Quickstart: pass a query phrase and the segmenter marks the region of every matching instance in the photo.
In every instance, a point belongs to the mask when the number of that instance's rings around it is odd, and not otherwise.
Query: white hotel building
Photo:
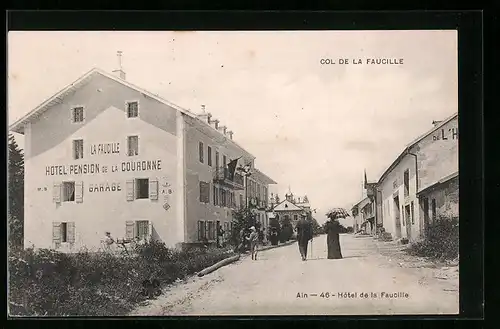
[[[243,205],[245,196],[265,215],[266,202],[257,200],[268,200],[268,185],[276,183],[254,167],[255,157],[233,141],[233,133],[208,114],[196,115],[127,82],[123,70],[114,71],[119,75],[109,74],[98,69],[93,69],[37,107],[10,127],[11,131],[25,135],[25,208],[24,247],[53,248],[62,251],[76,251],[83,247],[98,249],[105,232],[110,231],[113,237],[131,239],[138,236],[162,241],[171,247],[207,241],[216,242],[217,225],[229,232],[233,209]],[[249,193],[245,194],[245,179],[238,173],[232,178],[227,176],[227,163],[238,158],[238,166],[248,164],[255,174],[248,177]]]

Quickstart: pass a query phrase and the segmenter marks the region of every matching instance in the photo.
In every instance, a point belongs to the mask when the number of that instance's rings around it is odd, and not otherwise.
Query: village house
[[[384,227],[385,232],[390,233],[394,239],[406,238],[410,241],[421,239],[429,223],[442,213],[458,217],[458,113],[454,115],[442,121],[433,122],[433,128],[408,145],[400,155],[381,176],[373,193],[376,197],[377,203],[377,223]]]
[[[354,205],[351,210],[353,218],[353,223],[354,233],[362,232],[363,233],[373,235],[371,234],[375,234],[376,229],[375,222],[375,204],[369,197],[365,197]]]
[[[275,216],[279,218],[280,222],[285,221],[290,221],[295,229],[296,224],[301,217],[302,214],[310,215],[312,213],[309,201],[307,195],[302,198],[298,197],[297,200],[290,190],[289,193],[285,194],[285,199],[279,203],[279,198],[276,194],[274,201],[273,199],[271,204],[275,204],[272,210]],[[276,203],[276,197],[278,200]]]
[[[99,69],[93,69],[41,104],[11,126],[10,130],[25,136],[25,206],[24,245],[42,248],[55,248],[61,251],[76,251],[82,247],[99,248],[106,231],[116,238],[132,239],[137,238],[161,240],[170,247],[217,241],[219,227],[228,233],[231,229],[232,210],[242,206],[245,197],[263,196],[258,200],[266,200],[268,184],[274,182],[255,168],[255,157],[234,141],[232,132],[203,110],[201,114],[196,115],[128,82],[122,69],[110,74]],[[241,172],[235,169],[246,165],[256,178],[258,194],[245,194],[245,180]]]

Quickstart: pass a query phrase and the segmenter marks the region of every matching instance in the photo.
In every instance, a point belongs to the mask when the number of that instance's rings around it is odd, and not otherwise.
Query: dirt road
[[[426,268],[421,265],[413,267],[387,250],[388,243],[377,242],[369,237],[356,237],[352,235],[341,235],[341,243],[344,260],[326,260],[326,235],[314,238],[312,252],[306,262],[301,261],[296,244],[261,252],[255,262],[246,256],[238,261],[202,278],[194,277],[170,287],[158,299],[136,309],[132,315],[368,315],[395,314],[454,314],[458,313],[458,268],[451,269],[456,275],[445,280],[436,277],[441,269]]]

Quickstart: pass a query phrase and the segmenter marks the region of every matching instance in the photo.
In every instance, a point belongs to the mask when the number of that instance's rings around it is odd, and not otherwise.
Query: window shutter
[[[70,119],[71,123],[75,123],[74,119],[75,115],[75,108],[71,108],[70,113]]]
[[[158,179],[154,178],[149,180],[149,198],[152,200],[158,200]]]
[[[126,183],[126,193],[127,201],[133,201],[134,199],[134,180],[127,180]]]
[[[59,244],[61,241],[61,237],[60,222],[53,222],[53,241],[55,244]]]
[[[148,221],[148,238],[150,241],[152,237],[153,225],[151,221]]]
[[[75,242],[75,223],[73,222],[68,222],[67,225],[67,239],[68,243],[72,243],[71,244]]]
[[[133,221],[126,221],[126,233],[125,235],[127,239],[133,239],[135,236],[135,222]]]
[[[81,181],[75,183],[75,201],[78,203],[82,203],[83,201],[83,181]]]
[[[61,194],[62,184],[60,183],[54,183],[53,186],[53,201],[56,203],[60,203],[61,201]]]

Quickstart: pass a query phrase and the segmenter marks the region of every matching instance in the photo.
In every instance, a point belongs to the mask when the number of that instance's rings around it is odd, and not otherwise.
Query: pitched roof
[[[43,102],[31,111],[11,125],[8,130],[23,134],[24,132],[24,123],[29,122],[42,114],[52,106],[62,101],[63,98],[68,94],[78,89],[87,83],[91,78],[97,74],[104,76],[146,95],[191,117],[196,118],[196,115],[188,110],[183,108],[164,99],[159,96],[139,87],[136,86],[127,81],[120,78],[112,74],[106,72],[98,68],[93,68],[75,81],[64,88]]]
[[[300,211],[304,209],[300,207],[287,200],[285,200],[283,201],[274,207],[273,211]]]
[[[253,171],[254,171],[252,175],[256,177],[261,182],[267,184],[277,184],[277,182],[276,182],[268,176],[266,175],[261,171],[256,168],[254,168]]]
[[[367,197],[365,197],[351,207],[351,209],[352,209],[358,206],[364,202],[367,201],[369,201],[369,198]]]
[[[408,144],[398,157],[394,161],[383,173],[378,181],[379,185],[386,177],[399,163],[406,155],[410,152],[411,148],[428,136],[442,127],[458,116],[458,113],[455,113],[425,133]]]
[[[443,184],[459,176],[459,172],[457,171],[447,176],[446,176],[430,185],[423,189],[417,192],[417,195],[425,192],[431,190],[437,186],[441,184]]]

